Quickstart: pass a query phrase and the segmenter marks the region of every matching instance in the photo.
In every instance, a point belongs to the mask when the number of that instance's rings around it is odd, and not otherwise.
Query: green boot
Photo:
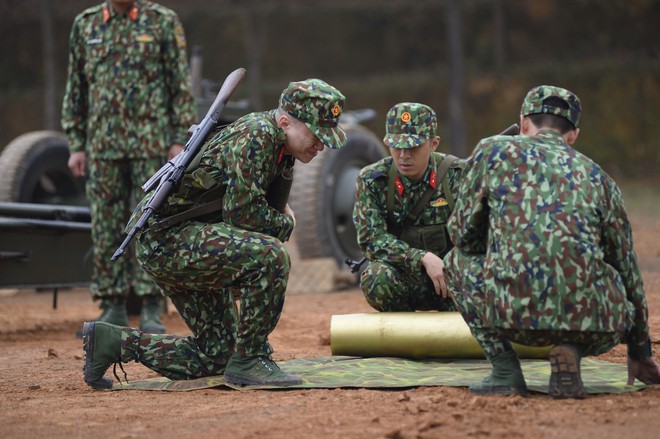
[[[549,393],[552,398],[557,399],[573,398],[578,399],[584,399],[588,395],[582,383],[580,366],[581,358],[580,350],[577,346],[569,344],[563,344],[553,347],[549,354],[549,359],[551,367],[551,374],[549,386]]]
[[[224,374],[224,378],[227,383],[242,386],[256,386],[260,385],[275,386],[289,386],[301,384],[302,380],[300,377],[283,372],[275,362],[268,356],[261,356],[245,357],[235,354],[230,358]]]
[[[518,357],[514,350],[507,350],[491,359],[493,369],[490,376],[486,377],[482,382],[469,387],[469,392],[481,395],[514,395],[526,396],[528,392]]]
[[[104,376],[105,372],[112,363],[121,363],[122,343],[122,328],[105,322],[95,321],[84,323],[82,332],[83,336],[84,364],[83,370],[85,383],[95,389],[110,389],[113,384],[112,379]]]
[[[146,333],[157,334],[161,334],[165,333],[165,328],[162,324],[160,315],[161,313],[161,302],[159,297],[155,296],[145,296],[143,299],[140,318],[140,330]]]
[[[103,311],[99,318],[94,321],[106,322],[118,326],[129,326],[127,310],[124,297],[121,296],[105,297],[101,299],[100,307]],[[82,329],[81,328],[76,333],[76,338],[83,338]]]

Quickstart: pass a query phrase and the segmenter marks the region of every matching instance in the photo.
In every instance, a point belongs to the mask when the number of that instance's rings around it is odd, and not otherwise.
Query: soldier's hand
[[[284,214],[288,215],[292,217],[293,221],[294,229],[296,225],[296,221],[294,213],[288,203],[285,205],[285,209]]]
[[[432,281],[435,289],[436,294],[440,295],[444,298],[448,298],[448,294],[443,270],[444,268],[444,264],[443,260],[432,252],[427,252],[422,259],[422,264],[426,271],[426,273]]]
[[[77,177],[86,176],[86,154],[83,150],[78,152],[75,152],[70,155],[68,162],[68,166],[74,176]]]
[[[640,361],[628,358],[627,362],[628,370],[628,379],[627,384],[630,385],[634,384],[635,378],[645,384],[660,384],[660,366],[655,361],[653,357],[649,357]]]

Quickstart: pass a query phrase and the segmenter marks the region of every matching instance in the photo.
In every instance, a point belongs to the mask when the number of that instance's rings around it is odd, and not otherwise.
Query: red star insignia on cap
[[[335,105],[332,110],[332,114],[336,117],[340,114],[341,110],[340,106],[339,105]]]
[[[411,114],[408,112],[404,112],[403,114],[402,112],[401,119],[402,121],[407,123],[408,122],[411,120]]]

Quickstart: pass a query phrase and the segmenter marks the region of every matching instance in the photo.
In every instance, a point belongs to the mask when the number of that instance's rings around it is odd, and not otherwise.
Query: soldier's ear
[[[439,145],[441,139],[439,136],[435,136],[432,140],[431,145],[432,151],[435,151]]]
[[[278,126],[283,129],[287,129],[291,124],[291,122],[290,117],[286,114],[282,114],[278,117],[277,122]]]
[[[575,143],[578,137],[580,130],[579,128],[574,129],[576,130],[572,130],[563,135],[564,138],[567,143],[567,144],[571,145]]]
[[[530,121],[527,117],[521,115],[520,118],[520,134],[523,135],[529,135],[530,131],[530,125],[532,125]]]

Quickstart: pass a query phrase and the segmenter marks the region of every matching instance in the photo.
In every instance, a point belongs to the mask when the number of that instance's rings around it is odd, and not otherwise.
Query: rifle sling
[[[165,218],[155,223],[151,228],[156,231],[158,231],[188,219],[202,216],[214,212],[222,210],[222,198],[218,198],[206,203],[199,205],[187,210]]]

